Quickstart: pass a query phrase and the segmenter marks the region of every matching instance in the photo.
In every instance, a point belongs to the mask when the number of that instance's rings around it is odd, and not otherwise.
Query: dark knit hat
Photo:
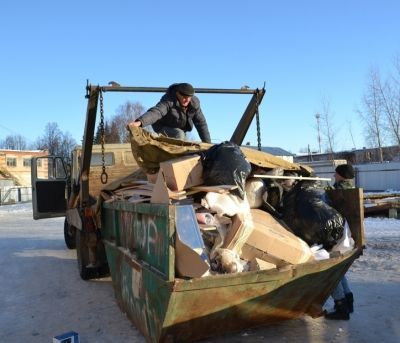
[[[339,175],[346,179],[353,179],[355,175],[353,166],[349,164],[340,164],[342,165],[338,165],[335,170]]]
[[[193,87],[191,84],[187,83],[179,83],[177,87],[177,91],[181,94],[187,96],[193,96],[195,92]]]

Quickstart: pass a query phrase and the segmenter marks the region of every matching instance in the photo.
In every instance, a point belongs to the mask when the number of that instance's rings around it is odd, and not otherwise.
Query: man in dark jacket
[[[152,125],[153,130],[158,133],[165,135],[169,137],[176,138],[183,140],[186,138],[186,133],[192,130],[194,125],[197,130],[201,140],[204,142],[211,143],[207,122],[202,112],[199,99],[194,94],[194,87],[188,83],[178,83],[170,86],[167,91],[156,105],[150,109],[132,123],[132,125],[146,127],[144,126]]]

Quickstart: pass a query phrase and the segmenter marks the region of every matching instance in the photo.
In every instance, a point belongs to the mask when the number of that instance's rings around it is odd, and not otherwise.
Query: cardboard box
[[[220,247],[234,251],[240,255],[243,246],[249,237],[254,228],[253,222],[250,214],[239,213],[232,217],[232,222],[228,229],[222,246]]]
[[[191,155],[165,161],[160,163],[160,168],[162,169],[165,179],[167,185],[170,190],[177,191],[183,190],[191,187],[203,184],[203,168],[200,160],[200,156],[196,155]]]
[[[158,173],[154,173],[150,174],[151,173],[146,173],[146,175],[148,182],[151,182],[149,183],[155,184],[157,180]]]
[[[240,257],[245,260],[250,261],[250,262],[256,258],[272,264],[279,268],[289,265],[290,264],[286,261],[269,254],[250,245],[246,244],[243,245]]]
[[[250,264],[250,269],[251,271],[266,270],[275,269],[277,268],[276,264],[271,263],[255,257],[256,258],[251,259]]]
[[[257,209],[252,209],[251,212],[254,224],[254,228],[243,247],[242,252],[242,257],[246,259],[256,257],[282,266],[282,260],[291,264],[298,264],[313,260],[313,254],[308,244],[289,231],[276,219],[270,214],[264,211]]]

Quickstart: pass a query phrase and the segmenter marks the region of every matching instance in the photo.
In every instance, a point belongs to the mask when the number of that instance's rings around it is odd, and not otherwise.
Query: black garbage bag
[[[238,196],[243,200],[245,196],[245,183],[247,178],[251,171],[251,165],[246,159],[239,146],[231,142],[227,141],[211,147],[211,148],[201,154],[201,158],[203,169],[203,177],[205,185],[237,185],[238,189],[233,190],[232,193]]]
[[[311,246],[315,244],[322,244],[324,249],[329,251],[343,235],[345,221],[343,217],[340,213],[325,202],[324,190],[316,187],[316,183],[306,182],[303,181],[298,183],[295,187],[283,196],[282,211],[282,218],[295,234]]]

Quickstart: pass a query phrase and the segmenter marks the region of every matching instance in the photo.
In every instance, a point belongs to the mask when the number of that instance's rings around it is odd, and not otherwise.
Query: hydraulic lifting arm
[[[88,84],[86,88],[86,98],[88,98],[88,103],[86,115],[86,120],[82,145],[81,168],[79,178],[80,185],[79,190],[80,208],[88,207],[90,198],[89,191],[89,181],[90,163],[91,159],[96,120],[97,110],[100,92],[138,92],[165,93],[168,89],[164,87],[125,87],[117,85],[109,86],[93,86]],[[251,99],[236,128],[230,140],[236,144],[241,145],[245,136],[262,100],[265,93],[265,88],[259,89],[250,89],[246,88],[240,89],[224,89],[196,88],[195,93],[222,94],[253,94]],[[74,202],[78,194],[73,194],[70,200],[70,204]]]

